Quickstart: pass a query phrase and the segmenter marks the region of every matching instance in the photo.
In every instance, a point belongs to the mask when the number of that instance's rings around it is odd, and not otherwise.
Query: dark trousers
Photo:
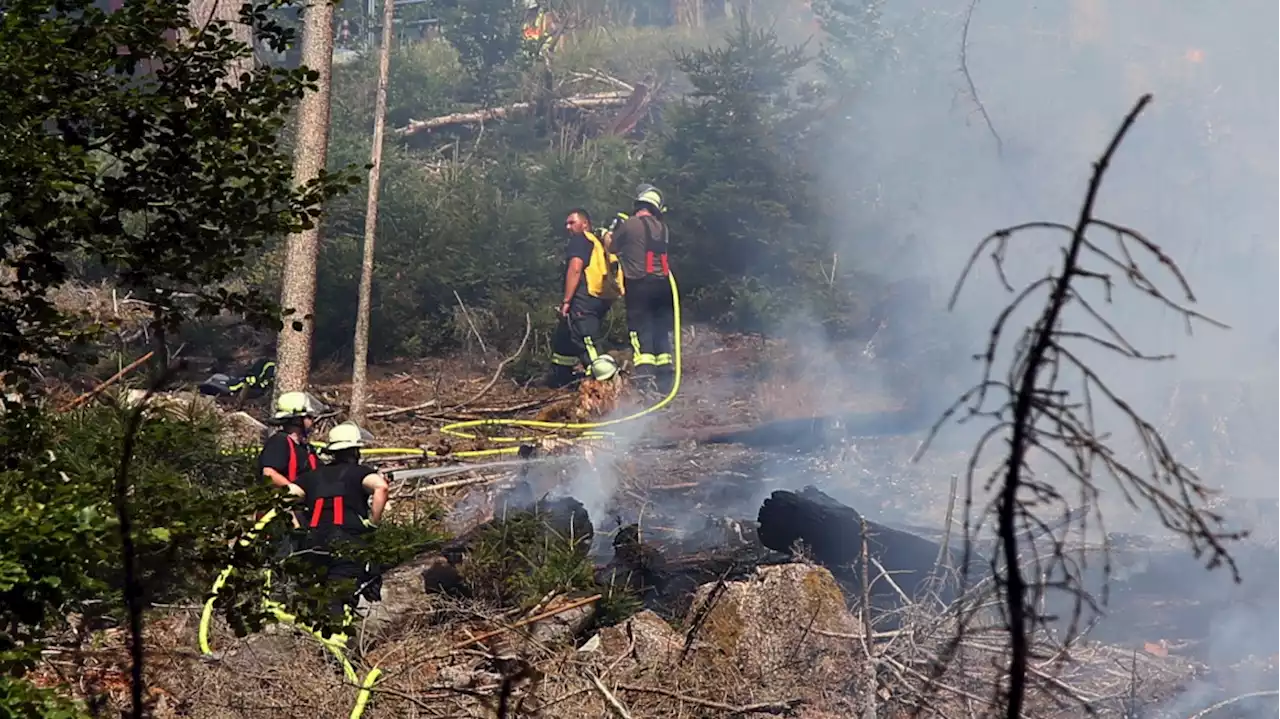
[[[626,298],[627,320],[634,355],[633,362],[638,372],[643,372],[655,370],[660,374],[672,373],[673,356],[674,308],[669,280],[665,277],[648,276],[639,280],[626,280]]]
[[[588,367],[604,350],[604,320],[611,306],[608,300],[589,297],[575,297],[571,303],[567,317],[561,317],[552,337],[552,361],[557,382],[566,382],[572,379],[574,369],[578,366]]]
[[[351,591],[336,592],[329,598],[328,611],[333,619],[341,620],[347,607],[354,609],[358,606],[361,595],[371,602],[381,600],[380,567],[358,561],[349,557],[340,557],[330,554],[332,544],[337,542],[344,543],[344,553],[349,554],[367,545],[367,532],[344,531],[340,530],[321,533],[313,533],[305,537],[300,543],[308,552],[302,557],[319,570],[317,579],[322,582],[336,584],[343,582],[350,584]]]

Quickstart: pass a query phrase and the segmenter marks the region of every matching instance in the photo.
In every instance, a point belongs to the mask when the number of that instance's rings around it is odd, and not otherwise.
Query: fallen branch
[[[138,367],[148,361],[155,354],[153,349],[120,370],[115,374],[91,390],[79,396],[63,407],[61,411],[69,411],[87,402],[95,397]]]
[[[433,399],[425,402],[405,407],[401,407],[367,414],[369,419],[383,419],[424,409],[437,405],[437,400]]]
[[[489,392],[499,379],[504,368],[522,354],[525,348],[531,332],[531,320],[529,314],[526,312],[526,328],[520,344],[515,353],[503,360],[498,366],[494,374],[488,383],[474,395],[468,399],[454,407],[455,410],[464,408],[469,404],[479,399]]]
[[[482,364],[487,364],[484,359],[487,355],[487,350],[484,340],[472,319],[471,316],[457,291],[455,289],[453,293],[458,303],[464,317],[473,333],[477,339],[480,347]]]
[[[1230,705],[1247,699],[1265,697],[1275,697],[1280,696],[1280,691],[1274,690],[1263,690],[1239,695],[1222,701],[1208,707],[1190,716],[1188,719],[1202,719],[1217,711]]]
[[[510,115],[531,110],[536,106],[533,102],[520,102],[505,106],[472,112],[454,113],[425,120],[410,120],[407,126],[395,130],[398,136],[409,136],[419,133],[453,126],[478,124],[491,120],[504,119]],[[628,103],[630,96],[627,92],[612,91],[563,98],[554,101],[554,106],[559,109],[590,109],[612,107],[622,107]]]
[[[614,715],[620,719],[632,719],[631,715],[625,707],[621,703],[604,685],[600,679],[594,673],[586,672],[587,676],[594,686],[597,692],[602,696]]]
[[[476,477],[462,480],[456,480],[437,484],[427,485],[423,488],[430,490],[443,490],[495,482],[509,476],[505,474],[500,475]]]
[[[797,698],[772,702],[764,702],[741,706],[736,706],[683,694],[673,691],[655,687],[644,687],[631,685],[619,684],[616,689],[639,693],[655,694],[707,708],[727,712],[729,716],[740,716],[756,713],[762,713],[776,715],[784,715],[791,712],[802,703],[803,699]]]
[[[514,630],[535,622],[543,620],[567,611],[581,607],[595,602],[602,598],[603,594],[596,594],[589,597],[569,603],[543,613],[531,616],[507,626],[469,638],[450,647],[448,652],[454,652],[496,636],[510,630]]]
[[[577,393],[567,392],[506,406],[498,407],[476,407],[468,408],[468,412],[478,414],[502,414],[531,409],[573,397]]]

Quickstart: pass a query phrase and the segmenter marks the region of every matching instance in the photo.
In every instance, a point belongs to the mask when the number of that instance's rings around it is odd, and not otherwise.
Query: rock
[[[629,652],[633,661],[642,665],[668,663],[677,660],[682,652],[684,637],[652,610],[644,610],[631,617],[621,624],[602,629],[598,635],[600,651],[611,657],[620,657]]]
[[[264,440],[269,429],[265,424],[242,410],[226,415],[224,419],[228,431],[234,438],[254,442],[260,442]]]
[[[860,630],[859,624],[846,608],[845,598],[833,576],[826,568],[801,564],[760,567],[748,580],[725,583],[723,591],[702,620],[697,636],[734,663],[750,676],[772,675],[786,668],[800,672],[850,672],[850,653],[857,643],[848,639],[826,637],[817,632],[857,634]],[[708,583],[698,589],[684,625],[689,627],[701,614],[716,584]]]
[[[428,555],[386,571],[382,576],[381,600],[369,604],[364,623],[365,630],[375,641],[381,638],[394,638],[399,627],[416,614],[421,614],[428,608],[431,600],[423,591],[423,577],[435,561],[447,564],[440,555]]]
[[[532,624],[529,636],[533,641],[546,645],[570,642],[585,630],[595,616],[595,602],[566,610]],[[560,607],[573,603],[574,599],[558,597],[538,613],[553,611]]]

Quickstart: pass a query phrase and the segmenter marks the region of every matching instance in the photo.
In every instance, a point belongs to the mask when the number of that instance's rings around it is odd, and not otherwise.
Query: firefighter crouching
[[[573,381],[579,364],[595,379],[601,381],[610,380],[617,372],[616,362],[604,349],[604,322],[614,300],[622,295],[622,274],[617,257],[608,252],[603,243],[593,231],[589,214],[584,208],[570,210],[565,222],[565,228],[569,236],[566,251],[566,264],[562,300],[558,310],[560,318],[552,340],[552,373],[548,383],[554,387],[561,387]]]
[[[637,189],[633,213],[628,217],[619,213],[620,221],[611,232],[610,248],[619,258],[624,279],[627,321],[633,352],[636,377],[652,376],[661,392],[670,392],[674,382],[673,347],[674,309],[668,275],[668,230],[662,218],[665,209],[661,192],[651,185],[642,184]]]
[[[357,425],[347,422],[336,426],[329,432],[326,451],[332,458],[331,462],[317,470],[302,475],[290,488],[290,492],[302,500],[303,536],[300,556],[320,567],[323,582],[350,580],[354,582],[354,592],[334,597],[329,608],[334,617],[341,616],[348,607],[354,609],[363,595],[372,602],[380,599],[379,569],[370,564],[350,558],[334,556],[329,549],[336,542],[342,542],[348,553],[365,545],[365,541],[381,519],[388,500],[389,484],[373,469],[360,463],[360,448],[366,444],[365,434]]]

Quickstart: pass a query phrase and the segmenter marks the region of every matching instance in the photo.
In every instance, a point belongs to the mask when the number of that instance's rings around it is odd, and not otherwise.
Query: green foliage
[[[0,668],[0,708],[25,716],[72,716],[75,708],[18,680],[37,660],[42,644],[66,630],[67,617],[124,619],[121,525],[117,502],[128,508],[138,581],[137,604],[202,595],[216,570],[230,563],[245,567],[270,566],[267,544],[228,548],[227,540],[245,531],[252,512],[280,504],[280,498],[256,481],[248,458],[221,454],[215,422],[197,412],[146,413],[131,431],[132,410],[99,407],[56,416],[42,408],[27,378],[51,360],[82,367],[97,327],[54,303],[54,293],[77,272],[97,272],[152,308],[151,325],[157,338],[195,320],[232,313],[256,325],[279,323],[266,284],[247,282],[246,264],[261,257],[268,241],[314,224],[322,204],[342,191],[352,179],[336,173],[296,188],[281,135],[293,103],[314,85],[314,72],[264,67],[239,72],[254,49],[235,40],[224,21],[192,27],[185,3],[139,0],[107,14],[88,0],[12,1],[0,16],[0,182],[0,223],[4,228],[4,270],[0,277],[0,362],[6,386],[0,417]],[[239,17],[258,41],[281,51],[289,45],[292,33],[269,18],[280,2],[245,4]],[[118,469],[129,434],[134,448],[127,476]]]
[[[531,57],[525,51],[522,30],[525,14],[524,4],[505,0],[473,0],[465,3],[458,3],[445,14],[444,35],[457,50],[460,63],[470,74],[473,80],[472,93],[466,100],[486,104],[498,99],[503,90],[508,89],[520,70],[528,66]]]
[[[516,511],[485,527],[475,539],[463,573],[468,585],[477,594],[505,604],[531,606],[553,591],[563,592],[594,589],[593,566],[587,555],[586,537],[559,532],[543,516],[527,511]]]
[[[510,513],[484,528],[474,539],[462,573],[467,586],[478,596],[504,605],[533,606],[550,594],[603,594],[596,607],[595,624],[602,625],[617,623],[639,610],[641,603],[632,591],[624,585],[599,585],[596,581],[594,564],[588,555],[587,538],[557,529],[545,516],[528,511]]]
[[[27,680],[14,678],[0,674],[0,717],[38,717],[42,719],[83,719],[90,715],[81,706],[50,689],[37,687]]]
[[[764,331],[793,309],[810,309],[821,274],[820,263],[831,256],[830,238],[819,229],[814,182],[803,166],[805,134],[815,111],[797,98],[793,91],[795,74],[808,63],[803,48],[783,46],[772,32],[752,28],[742,19],[723,46],[679,54],[676,61],[693,86],[690,101],[678,109],[664,137],[663,155],[654,162],[667,166],[661,175],[657,168],[649,176],[664,176],[674,241],[672,250],[691,316],[742,329]]]
[[[734,330],[769,331],[802,315],[817,317],[832,331],[856,330],[863,317],[844,284],[828,276],[834,252],[823,190],[805,171],[820,113],[795,79],[809,64],[802,49],[784,46],[773,33],[739,22],[723,41],[710,45],[693,31],[628,28],[579,32],[550,59],[558,94],[616,88],[592,86],[580,76],[595,67],[635,82],[643,75],[683,73],[683,79],[666,84],[692,88],[687,103],[666,101],[637,139],[595,134],[571,112],[558,117],[550,138],[545,117],[518,113],[483,126],[450,126],[401,140],[390,133],[383,157],[370,351],[373,362],[446,351],[468,343],[471,331],[459,315],[459,297],[488,343],[509,351],[520,341],[526,312],[534,323],[530,353],[515,369],[527,380],[543,369],[562,281],[563,215],[572,206],[586,206],[600,221],[630,206],[635,185],[642,180],[657,183],[668,195],[674,266],[682,287],[685,321],[715,323]],[[319,358],[348,356],[353,332],[365,208],[364,197],[345,196],[330,203],[326,221],[326,247],[319,260],[316,351]],[[476,81],[463,52],[439,40],[398,48],[392,62],[389,125],[478,109]],[[375,71],[372,57],[337,70],[331,160],[336,165],[367,161]],[[517,87],[528,82],[506,85],[502,101],[524,100]],[[618,303],[611,328],[622,330],[623,304]],[[857,258],[840,257],[841,270],[855,269]],[[512,73],[521,66],[509,57]]]
[[[34,409],[14,408],[5,413],[0,430],[0,446],[6,447],[4,469],[0,482],[0,570],[0,624],[9,630],[0,636],[0,669],[20,673],[34,661],[44,635],[57,629],[67,614],[121,617],[120,531],[114,506],[114,487],[129,410],[98,407],[52,417]],[[244,530],[245,518],[256,508],[272,505],[270,490],[253,481],[252,457],[222,452],[216,421],[207,416],[166,417],[162,415],[144,419],[134,441],[130,510],[143,601],[161,602],[201,595],[212,580],[212,573],[231,560],[225,539]]]
[[[312,71],[259,67],[229,79],[227,68],[252,55],[252,48],[233,40],[225,22],[193,28],[184,3],[130,2],[117,12],[106,14],[87,0],[63,0],[54,4],[22,0],[7,3],[0,24],[0,146],[0,223],[5,226],[6,273],[0,298],[1,365],[14,371],[46,357],[67,355],[85,335],[54,307],[46,292],[69,278],[71,258],[77,255],[98,264],[134,297],[154,302],[156,328],[173,329],[183,320],[230,310],[256,321],[274,319],[271,301],[254,287],[228,289],[250,253],[266,241],[313,224],[321,204],[344,188],[345,178],[327,176],[304,188],[294,188],[290,158],[280,147],[279,135],[291,106],[315,81]],[[240,14],[260,41],[282,50],[292,34],[267,17],[271,4],[246,4]],[[194,309],[174,301],[176,295],[194,299]]]

